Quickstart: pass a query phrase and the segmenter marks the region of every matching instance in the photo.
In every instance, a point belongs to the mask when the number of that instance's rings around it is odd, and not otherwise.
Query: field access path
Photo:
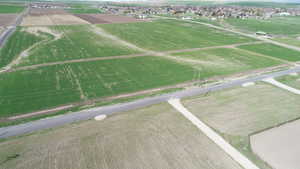
[[[12,136],[16,136],[24,134],[33,132],[38,130],[50,128],[59,126],[70,123],[91,119],[96,116],[104,114],[109,115],[113,113],[127,111],[168,101],[169,99],[174,98],[178,98],[178,99],[186,97],[195,96],[206,93],[225,89],[241,85],[245,83],[260,81],[269,78],[273,78],[290,74],[300,72],[300,66],[287,70],[260,75],[253,77],[244,78],[244,79],[235,80],[203,88],[199,87],[162,95],[140,99],[135,101],[119,104],[106,106],[83,110],[81,111],[53,117],[18,125],[0,128],[0,138],[6,138]]]
[[[29,10],[28,6],[23,12],[19,14],[17,18],[15,19],[15,23],[10,26],[6,27],[8,28],[4,30],[0,36],[0,48],[2,48],[6,41],[13,33],[16,29],[17,26],[21,24],[22,21],[24,16],[28,14]]]
[[[111,114],[115,112],[119,112],[136,109],[155,104],[168,101],[171,98],[181,98],[190,96],[194,96],[202,94],[209,92],[214,91],[225,89],[251,82],[259,81],[267,78],[271,78],[286,75],[291,73],[295,73],[300,72],[300,65],[291,69],[267,74],[259,75],[238,80],[234,80],[220,84],[211,86],[204,88],[194,88],[176,92],[142,99],[131,102],[89,109],[54,117],[31,122],[14,126],[5,127],[0,129],[0,138],[4,138],[12,136],[15,136],[31,132],[42,129],[50,128],[73,122],[85,120],[90,119],[98,115],[104,114],[107,115]],[[163,52],[159,52],[143,49],[133,44],[118,38],[118,37],[108,33],[102,29],[93,25],[92,26],[96,34],[98,34],[130,48],[139,50],[144,54],[162,57],[176,61],[191,63],[191,62],[195,63],[196,60],[175,56],[169,55],[171,53],[200,50],[205,48],[186,49]],[[253,43],[260,43],[264,42],[275,43],[280,45],[286,47],[286,45],[266,39],[247,34],[208,24],[195,21],[187,21],[206,25],[213,28],[231,32],[256,39],[261,40],[260,42],[250,42]],[[54,62],[57,64],[62,64],[76,62],[81,62],[86,60],[85,59],[73,61]],[[32,69],[36,67],[51,66],[47,64],[54,64],[54,63],[48,63],[45,65],[44,64],[38,65],[31,65],[34,67],[27,67],[27,69]],[[224,46],[228,48],[233,48],[235,44]],[[101,58],[86,58],[88,59],[103,59]],[[126,57],[124,56],[119,56],[119,58]],[[295,48],[291,46],[287,48]],[[300,51],[300,47],[296,49]],[[167,18],[170,19],[176,19],[174,18]],[[133,57],[138,57],[136,56],[130,56]],[[211,49],[212,47],[208,47]],[[94,60],[87,60],[92,61]]]
[[[284,84],[278,81],[273,78],[266,78],[268,79],[264,79],[263,81],[271,84],[275,86],[288,91],[295,94],[300,95],[300,90],[294,88]]]
[[[175,98],[176,99],[172,99],[168,100],[169,105],[170,104],[187,119],[190,121],[200,130],[210,139],[224,151],[234,160],[238,163],[245,169],[259,169],[255,164],[243,155],[236,149],[231,145],[222,137],[220,135],[207,125],[194,115],[188,110],[183,106],[180,100]]]
[[[231,29],[218,26],[207,23],[202,22],[198,21],[190,20],[184,20],[186,22],[195,23],[203,25],[220,30],[221,30],[237,34],[248,37],[263,41],[269,43],[283,47],[291,49],[298,51],[300,51],[300,47],[298,47],[291,45],[286,44],[275,41],[261,37],[259,37],[255,35],[246,33]],[[177,18],[168,17],[160,16],[156,16],[157,18],[170,19],[175,20],[179,20],[184,21],[182,20]]]
[[[98,57],[84,58],[80,59],[76,59],[61,61],[44,63],[18,67],[12,68],[12,66],[9,66],[9,68],[2,68],[2,70],[0,70],[0,74],[6,72],[12,72],[24,70],[30,70],[38,68],[50,66],[67,64],[72,63],[88,62],[95,61],[107,60],[116,59],[123,59],[135,57],[139,57],[155,55],[156,54],[152,51],[149,51],[138,54],[123,55],[117,56]],[[199,48],[182,49],[159,52],[166,55],[171,54],[183,52],[188,52],[206,50],[212,49],[227,48],[236,48],[243,45],[259,44],[266,43],[261,41],[257,41],[255,42],[239,43],[235,44],[218,46],[207,47]],[[256,54],[257,55],[262,55],[254,52],[251,52]]]

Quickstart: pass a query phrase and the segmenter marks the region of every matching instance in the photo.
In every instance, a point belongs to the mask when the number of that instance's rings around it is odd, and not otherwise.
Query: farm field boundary
[[[259,37],[257,36],[245,33],[235,30],[230,30],[232,29],[225,28],[218,26],[207,23],[196,21],[191,21],[185,20],[185,22],[197,23],[203,25],[205,25],[209,27],[225,31],[230,32],[241,35],[252,38],[259,40],[266,41],[264,42],[272,43],[272,44],[291,49],[298,51],[300,51],[300,47],[298,47],[282,43],[268,39]],[[157,16],[158,18],[162,18],[175,20],[179,20],[180,19],[168,17]]]
[[[100,57],[90,58],[78,59],[55,62],[52,62],[40,64],[36,64],[28,66],[22,66],[14,68],[7,69],[0,71],[0,73],[9,72],[13,72],[22,70],[26,70],[35,69],[37,68],[49,66],[66,64],[71,63],[86,62],[102,60],[106,60],[128,58],[146,56],[148,56],[152,54],[152,52],[148,52],[148,53],[135,54],[127,55],[114,56]],[[242,45],[257,44],[263,44],[264,42],[259,41],[257,42],[239,43],[237,44],[220,46],[216,46],[200,48],[185,49],[179,50],[174,50],[162,52],[161,53],[169,54],[173,54],[181,52],[188,52],[205,50],[223,48],[235,48]],[[269,57],[270,59],[274,59],[273,57]],[[253,52],[255,54],[259,54],[254,52]]]
[[[258,167],[247,158],[238,151],[231,145],[227,142],[218,134],[212,129],[200,120],[183,106],[180,101],[179,99],[171,99],[167,102],[170,104],[186,118],[194,124],[201,131],[210,139],[224,151],[243,167],[243,168],[248,169],[259,169]]]
[[[46,109],[39,111],[28,113],[16,116],[12,116],[2,120],[6,121],[6,120],[10,121],[22,118],[26,118],[42,114],[47,114],[57,112],[57,110],[62,110],[69,109],[75,107],[87,105],[92,105],[99,102],[108,101],[112,101],[117,99],[121,99],[128,98],[136,96],[141,96],[143,95],[170,89],[183,88],[189,89],[190,87],[195,85],[196,84],[202,84],[209,87],[209,86],[221,83],[227,82],[238,79],[247,78],[254,76],[257,76],[263,74],[271,73],[275,71],[278,71],[284,68],[285,69],[287,65],[282,65],[273,67],[269,68],[266,68],[258,70],[254,70],[245,72],[243,74],[239,73],[235,74],[236,75],[224,76],[220,76],[198,81],[193,81],[179,84],[157,88],[130,93],[123,94],[109,97],[92,99],[80,102],[75,102],[73,103],[47,109]],[[210,84],[206,84],[209,82],[214,82]]]

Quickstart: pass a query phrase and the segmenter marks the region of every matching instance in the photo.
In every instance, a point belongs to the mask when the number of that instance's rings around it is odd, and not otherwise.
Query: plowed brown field
[[[0,14],[0,26],[8,26],[12,24],[15,20],[18,15],[16,14]]]

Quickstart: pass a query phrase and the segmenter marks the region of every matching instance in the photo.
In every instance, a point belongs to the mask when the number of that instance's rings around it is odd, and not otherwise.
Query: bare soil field
[[[61,9],[46,9],[32,8],[31,10],[30,8],[29,15],[34,16],[49,15],[59,15],[68,14],[65,10]]]
[[[14,23],[15,20],[18,15],[16,14],[0,14],[0,26],[9,26]]]
[[[24,18],[22,24],[21,22],[21,26],[43,26],[60,25],[72,25],[85,24],[89,24],[88,22],[77,17],[72,15],[58,15],[54,14],[56,15],[48,15],[32,16],[28,16]]]
[[[299,157],[300,153],[300,149],[299,145],[300,141],[300,135],[299,131],[300,125],[300,120],[298,120],[293,122],[265,131],[255,135],[251,136],[251,146],[254,152],[259,155],[262,159],[270,164],[273,168],[280,169],[294,169],[299,168],[300,164]]]
[[[125,112],[109,116],[103,121],[97,121],[91,120],[76,124],[67,125],[63,127],[39,132],[26,136],[8,140],[0,143],[0,168],[29,169],[35,168],[52,169],[80,168],[81,169],[186,169],[241,169],[241,167],[208,138],[168,104],[164,103],[128,112]]]
[[[220,133],[225,139],[258,165],[262,169],[270,169],[271,167],[257,156],[253,152],[250,145],[250,141],[249,137],[253,134],[274,127],[292,120],[300,118],[300,106],[299,102],[300,96],[264,83],[256,83],[255,85],[244,87],[239,87],[218,92],[213,92],[194,98],[184,100],[184,105],[193,113],[204,122]],[[277,151],[277,148],[272,151]]]
[[[136,19],[131,17],[115,15],[99,14],[77,14],[75,15],[91,23],[92,24],[97,24],[114,23],[123,23],[140,22],[144,20],[142,20]]]

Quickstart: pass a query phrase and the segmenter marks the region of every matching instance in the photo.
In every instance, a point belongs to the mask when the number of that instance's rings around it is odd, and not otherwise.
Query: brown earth
[[[61,15],[68,14],[67,12],[62,9],[46,9],[32,8],[31,10],[30,8],[29,15],[34,16],[49,15],[56,15],[60,14]]]
[[[144,20],[142,20],[136,19],[132,17],[124,16],[115,15],[101,14],[77,14],[75,15],[91,23],[92,24],[97,24],[114,23],[122,23],[139,22]]]
[[[0,26],[9,26],[14,23],[15,20],[18,15],[16,14],[0,14]]]

